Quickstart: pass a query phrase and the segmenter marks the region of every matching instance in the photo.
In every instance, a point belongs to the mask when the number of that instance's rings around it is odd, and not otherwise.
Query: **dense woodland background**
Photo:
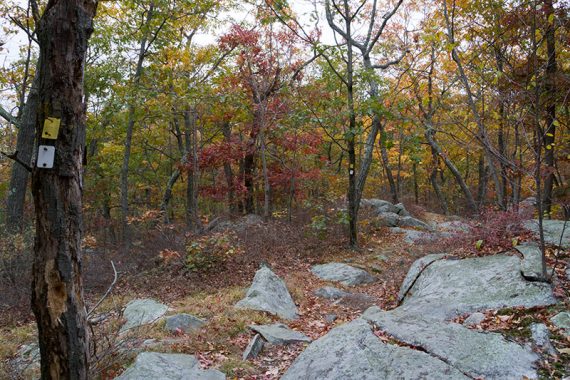
[[[184,256],[185,269],[193,273],[212,269],[227,257],[244,253],[232,247],[232,236],[203,234],[249,213],[304,229],[306,241],[296,241],[285,228],[266,242],[262,233],[248,238],[249,255],[255,255],[255,247],[286,244],[288,238],[292,247],[317,244],[327,236],[330,245],[358,247],[365,225],[359,223],[360,199],[379,198],[403,203],[413,212],[432,212],[490,221],[516,217],[520,201],[533,196],[537,201],[536,217],[568,219],[570,160],[570,25],[568,1],[545,0],[353,1],[218,1],[127,0],[99,2],[86,57],[84,89],[87,116],[83,176],[83,248],[102,255],[88,259],[87,284],[95,293],[103,291],[112,278],[108,258],[134,271]],[[1,227],[0,246],[0,280],[6,292],[0,308],[13,308],[30,290],[27,278],[34,232],[34,210],[27,166],[35,166],[34,148],[39,102],[37,25],[46,2],[6,0],[0,4],[0,41],[23,40],[16,59],[12,46],[9,60],[0,45],[0,152]]]

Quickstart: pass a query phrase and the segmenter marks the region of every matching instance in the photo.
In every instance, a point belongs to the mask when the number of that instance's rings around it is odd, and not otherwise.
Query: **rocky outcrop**
[[[400,308],[415,313],[424,313],[441,319],[450,318],[463,314],[477,311],[507,307],[529,307],[550,305],[556,303],[551,286],[547,283],[527,281],[520,273],[521,261],[517,256],[498,255],[458,260],[445,260],[441,259],[433,261],[434,256],[428,256],[414,263],[399,295],[405,294]],[[418,267],[425,267],[419,275],[415,276]],[[410,280],[415,277],[414,285],[408,286]],[[426,260],[433,262],[426,266]]]
[[[363,380],[373,380],[384,379],[388,380],[405,379],[470,379],[443,361],[425,353],[408,348],[382,342],[373,332],[371,324],[361,319],[356,320],[333,329],[327,334],[309,345],[294,362],[280,380],[344,380],[348,379]]]
[[[397,309],[392,312],[385,312],[376,307],[372,307],[365,312],[362,318],[368,321],[397,339],[415,347],[419,347],[431,355],[439,358],[463,373],[475,378],[506,379],[537,378],[536,368],[534,364],[539,358],[532,350],[523,347],[516,343],[508,341],[500,334],[479,332],[454,323],[450,323],[427,317],[426,314],[418,314],[402,313]]]

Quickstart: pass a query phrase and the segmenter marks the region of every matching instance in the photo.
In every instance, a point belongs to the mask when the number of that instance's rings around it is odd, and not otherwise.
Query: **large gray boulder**
[[[521,263],[521,274],[528,280],[534,281],[538,281],[543,280],[542,269],[542,254],[540,248],[535,244],[520,244],[515,247],[517,251],[523,255],[523,259]]]
[[[260,334],[265,340],[271,344],[278,345],[284,345],[302,342],[309,342],[312,340],[305,335],[301,333],[291,329],[287,326],[283,324],[277,323],[278,324],[264,325],[250,325],[250,329]]]
[[[290,320],[298,318],[297,308],[283,280],[281,279],[267,267],[263,266],[256,273],[254,277],[253,282],[246,294],[246,297],[238,302],[235,306],[238,308],[249,309],[264,311],[282,318]]]
[[[347,286],[352,286],[371,283],[375,281],[375,278],[367,272],[361,269],[357,268],[341,263],[327,263],[329,264],[316,265],[311,268],[312,273],[323,280],[339,282]]]
[[[526,281],[520,272],[520,260],[517,256],[501,255],[490,256],[457,260],[436,260],[426,266],[425,261],[413,265],[410,272],[417,273],[416,267],[425,267],[421,273],[405,291],[401,291],[399,295],[406,294],[400,308],[415,313],[422,313],[442,319],[454,317],[463,314],[477,311],[507,307],[529,307],[551,305],[557,302],[548,283]],[[410,275],[406,282],[408,285],[414,276]]]
[[[372,332],[372,326],[362,319],[357,319],[332,330],[327,334],[309,345],[297,358],[280,380],[374,380],[383,379],[387,380],[406,379],[412,380],[419,379],[468,379],[468,377],[436,357],[405,347],[384,343]]]
[[[180,313],[166,318],[165,329],[170,332],[181,332],[188,333],[200,329],[206,322],[203,320],[192,315],[184,313]]]
[[[153,352],[142,352],[137,357],[134,364],[130,367],[121,375],[116,380],[185,380],[189,379],[196,380],[223,380],[227,377],[221,372],[213,369],[203,370],[198,361],[194,356],[185,354],[168,354]]]
[[[435,320],[419,314],[402,313],[397,309],[390,312],[385,312],[376,307],[372,307],[363,314],[362,318],[372,323],[379,328],[399,340],[416,347],[420,347],[428,353],[443,360],[460,371],[473,377],[477,377],[493,379],[520,379],[525,377],[531,379],[537,378],[536,368],[534,364],[539,358],[532,350],[506,340],[503,336],[497,333],[488,333],[475,331],[458,324]]]
[[[570,248],[570,222],[567,222],[564,228],[565,222],[562,220],[543,220],[543,229],[545,242],[550,245],[559,246],[566,249]],[[524,227],[534,233],[535,237],[539,238],[539,227],[538,220],[529,220],[524,223]],[[564,236],[562,234],[564,229]]]
[[[152,299],[136,299],[131,301],[127,304],[123,313],[123,317],[126,321],[120,330],[120,333],[124,333],[131,329],[156,322],[167,312],[168,308],[167,306]]]

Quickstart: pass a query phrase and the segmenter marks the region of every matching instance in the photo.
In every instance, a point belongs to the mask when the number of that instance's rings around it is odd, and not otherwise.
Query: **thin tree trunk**
[[[553,4],[553,0],[544,0],[544,4],[546,21],[546,28],[545,35],[547,47],[547,53],[548,57],[546,69],[545,91],[546,99],[546,128],[544,136],[544,143],[545,149],[544,158],[544,162],[546,166],[546,176],[544,180],[544,192],[543,196],[544,202],[544,211],[550,217],[553,202],[552,195],[555,178],[555,147],[554,143],[555,139],[556,127],[555,123],[556,119],[556,79],[557,71],[555,37],[555,14]]]
[[[452,58],[456,64],[458,71],[459,78],[462,83],[467,96],[467,102],[473,116],[478,129],[477,137],[482,145],[484,153],[488,161],[490,175],[494,182],[496,192],[497,202],[501,209],[505,209],[504,195],[502,192],[502,188],[495,165],[494,160],[498,154],[494,153],[484,124],[476,104],[474,98],[470,83],[464,70],[463,65],[455,47],[454,31],[448,15],[447,6],[447,0],[443,0],[444,10],[444,14],[447,30],[447,35],[449,42],[453,46],[451,52]]]
[[[266,148],[265,135],[263,129],[260,133],[261,145],[262,172],[264,182],[264,219],[269,219],[271,215],[270,206],[270,192],[271,192],[268,174],[266,155]]]
[[[448,213],[448,208],[446,199],[442,192],[437,179],[439,164],[438,155],[436,151],[432,148],[432,169],[430,175],[430,181],[435,192],[443,212],[446,216]]]
[[[44,120],[48,117],[55,117],[61,120],[58,140],[38,140],[41,145],[55,145],[55,161],[52,169],[34,167],[32,174],[32,193],[34,197],[36,220],[36,231],[32,283],[32,308],[37,321],[41,362],[41,379],[87,379],[88,372],[89,340],[81,276],[82,268],[81,260],[83,157],[85,146],[85,105],[83,101],[83,74],[88,40],[92,32],[97,0],[50,0],[39,23],[37,33],[40,48],[39,69],[39,105],[36,118],[36,135],[41,136]]]
[[[386,176],[388,180],[390,192],[392,197],[392,203],[399,203],[397,189],[390,165],[386,144],[387,135],[384,129],[384,125],[380,122],[380,137],[379,144],[382,162]]]
[[[234,179],[231,163],[229,160],[224,160],[224,172],[228,189],[228,204],[231,215],[238,211],[237,208],[235,196]],[[231,126],[229,121],[224,121],[222,127],[222,131],[224,136],[224,140],[226,144],[231,144]]]
[[[37,73],[32,83],[28,97],[18,120],[18,130],[16,148],[18,158],[30,166],[33,153],[35,134],[36,120],[39,103],[39,77]],[[29,173],[27,169],[17,162],[13,162],[6,205],[6,224],[9,231],[15,232],[20,230],[23,226],[23,221],[25,201]]]
[[[130,245],[130,233],[128,224],[129,208],[128,186],[129,168],[133,132],[135,121],[135,105],[134,101],[130,101],[128,108],[124,156],[120,174],[120,199],[123,237],[127,251]],[[138,88],[142,74],[144,60],[146,55],[148,38],[150,32],[148,27],[154,15],[154,3],[153,0],[150,4],[144,27],[146,31],[141,39],[137,63],[133,81],[134,89]]]

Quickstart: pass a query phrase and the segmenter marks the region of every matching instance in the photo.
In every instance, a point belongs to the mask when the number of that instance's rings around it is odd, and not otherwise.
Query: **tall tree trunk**
[[[437,175],[438,175],[439,163],[438,154],[436,150],[432,148],[432,169],[430,173],[430,181],[435,192],[443,212],[446,216],[448,213],[448,208],[447,201],[441,190],[441,188],[438,182]]]
[[[254,104],[254,108],[252,126],[249,136],[246,148],[246,151],[243,163],[243,169],[244,183],[246,190],[245,203],[244,205],[246,214],[250,214],[255,212],[254,196],[255,192],[255,186],[254,175],[256,162],[257,140],[261,125],[261,106],[258,104]]]
[[[505,108],[505,102],[504,95],[499,88],[498,100],[499,104],[499,122],[498,120],[499,128],[497,138],[498,149],[501,156],[505,158],[507,157],[506,150],[505,131],[505,121],[506,117]],[[502,193],[504,194],[505,202],[507,198],[509,181],[507,167],[504,161],[500,161],[500,169],[502,184]],[[503,53],[500,48],[496,48],[495,54],[498,73],[503,73],[503,64],[504,58]]]
[[[399,203],[398,193],[395,181],[392,172],[387,151],[386,144],[387,135],[384,129],[384,125],[380,122],[380,140],[379,142],[381,157],[385,173],[388,180],[390,191],[392,198],[392,203]]]
[[[37,73],[32,83],[27,100],[18,119],[18,130],[16,147],[17,157],[22,161],[30,165],[34,147],[36,120],[39,102],[39,77]],[[23,225],[23,218],[28,179],[29,174],[28,170],[19,163],[14,162],[12,168],[6,205],[6,220],[7,228],[13,232],[19,231]]]
[[[506,209],[505,200],[500,180],[495,165],[495,159],[501,160],[500,154],[494,152],[487,133],[483,120],[475,102],[474,96],[471,87],[455,45],[454,33],[453,26],[449,18],[447,7],[447,0],[443,0],[444,14],[447,30],[448,43],[452,44],[451,55],[457,67],[459,78],[465,90],[467,98],[467,102],[478,129],[477,137],[482,147],[489,166],[489,171],[494,183],[496,193],[497,203],[502,210]]]
[[[271,190],[268,175],[267,161],[266,152],[266,141],[263,129],[260,133],[261,147],[262,171],[264,182],[264,215],[263,215],[266,220],[270,218],[271,216],[270,204]]]
[[[488,168],[485,164],[485,158],[482,152],[479,156],[478,165],[478,198],[479,208],[485,204],[485,200],[487,191],[488,179],[489,175],[488,174]]]
[[[546,21],[546,28],[545,35],[547,47],[547,53],[548,57],[546,69],[545,91],[546,119],[546,128],[544,136],[544,147],[545,145],[544,161],[547,170],[544,182],[544,192],[543,196],[545,213],[550,216],[552,207],[552,195],[555,178],[555,147],[554,143],[556,130],[555,120],[556,122],[556,82],[557,68],[556,57],[555,34],[555,14],[553,4],[553,0],[544,0],[544,4]]]
[[[197,119],[196,111],[188,107],[184,112],[185,140],[186,158],[188,162],[191,162],[191,169],[188,173],[187,177],[186,198],[186,219],[187,225],[190,229],[197,230],[201,229],[201,225],[198,214],[198,180],[199,176],[198,147]]]
[[[128,113],[126,130],[125,147],[122,166],[120,173],[120,199],[123,237],[127,251],[130,245],[130,233],[128,224],[129,208],[128,188],[129,170],[129,166],[133,133],[135,121],[135,103],[131,100],[128,107]],[[137,89],[141,79],[143,69],[143,65],[148,46],[149,31],[148,27],[154,15],[154,1],[151,1],[144,26],[145,31],[140,43],[139,52],[133,82],[134,89]]]
[[[357,239],[357,227],[358,205],[356,202],[357,198],[356,177],[355,172],[356,168],[356,153],[355,149],[356,133],[356,115],[354,102],[353,75],[353,47],[352,40],[349,39],[347,45],[347,72],[346,76],[347,98],[347,103],[349,114],[349,120],[347,146],[349,166],[348,175],[349,183],[347,195],[348,201],[349,229],[349,243],[350,247],[356,248],[358,244]],[[351,20],[349,16],[350,12],[348,2],[344,0],[344,15],[346,31],[347,36],[351,36]]]
[[[85,105],[83,101],[83,75],[88,40],[92,32],[97,0],[50,0],[39,23],[37,33],[40,49],[39,66],[39,105],[36,118],[36,136],[41,136],[44,122],[47,117],[61,118],[58,140],[37,139],[40,145],[55,145],[55,159],[52,169],[34,167],[32,174],[32,192],[34,199],[36,223],[32,285],[32,308],[37,321],[41,359],[41,379],[88,379],[89,338],[81,279],[82,191],[83,154],[85,147]]]
[[[235,196],[234,179],[233,171],[231,164],[229,160],[224,160],[224,172],[228,189],[228,204],[230,213],[233,214],[237,212],[237,208]],[[231,126],[229,121],[224,121],[222,127],[222,131],[224,136],[224,140],[226,144],[231,144]]]

